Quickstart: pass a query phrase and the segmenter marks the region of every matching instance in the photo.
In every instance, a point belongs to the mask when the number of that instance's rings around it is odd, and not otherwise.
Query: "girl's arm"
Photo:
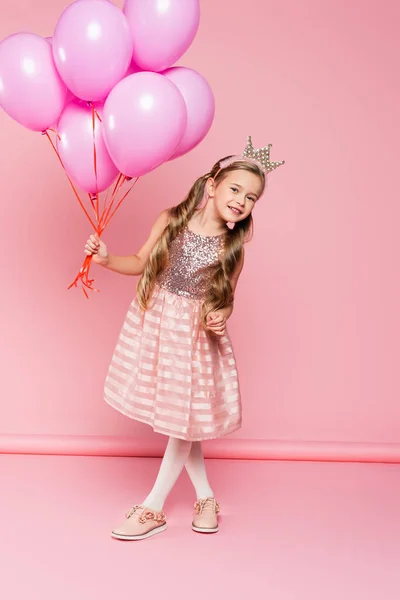
[[[244,248],[243,246],[241,257],[238,262],[232,275],[230,281],[232,289],[232,300],[230,304],[223,308],[208,314],[207,319],[207,325],[210,330],[219,335],[223,335],[225,331],[225,322],[231,315],[233,311],[233,303],[234,295],[240,273],[241,273],[244,263]]]
[[[149,236],[147,240],[138,252],[132,256],[117,256],[109,254],[107,263],[102,266],[110,270],[121,274],[134,276],[142,274],[146,263],[154,246],[168,224],[170,216],[169,209],[166,209],[160,213],[153,225]]]

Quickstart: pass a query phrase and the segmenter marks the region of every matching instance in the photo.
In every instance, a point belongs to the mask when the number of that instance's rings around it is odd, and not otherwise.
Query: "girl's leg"
[[[192,442],[191,450],[185,465],[188,474],[195,488],[197,499],[201,498],[214,497],[213,491],[211,488],[207,477],[204,459],[201,442]]]
[[[144,505],[157,511],[161,511],[165,501],[169,493],[176,482],[181,472],[190,453],[192,442],[176,438],[170,437],[166,449],[157,478],[151,492],[143,502]]]

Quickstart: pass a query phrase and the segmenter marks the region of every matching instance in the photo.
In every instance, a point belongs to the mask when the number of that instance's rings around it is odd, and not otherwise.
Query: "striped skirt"
[[[179,296],[156,284],[149,309],[142,312],[136,298],[131,303],[119,336],[105,382],[105,401],[114,408],[130,418],[149,424],[156,432],[186,440],[195,441],[217,438],[230,433],[240,428],[242,416],[238,375],[233,350],[227,329],[223,336],[208,335],[200,323],[201,300]]]

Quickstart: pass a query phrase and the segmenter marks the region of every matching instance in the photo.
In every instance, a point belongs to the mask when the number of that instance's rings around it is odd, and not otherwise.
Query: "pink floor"
[[[165,506],[169,527],[164,533],[140,542],[123,542],[112,539],[109,533],[130,506],[144,498],[157,474],[160,459],[13,455],[0,455],[1,493],[1,570],[0,587],[2,600],[68,600],[139,599],[237,600],[400,600],[400,465],[386,464],[219,460],[207,460],[210,479],[222,508],[219,533],[212,535],[195,534],[190,528],[193,492],[186,473],[182,475]]]

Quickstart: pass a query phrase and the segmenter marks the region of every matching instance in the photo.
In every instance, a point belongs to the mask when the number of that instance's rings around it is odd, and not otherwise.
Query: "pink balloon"
[[[127,72],[125,73],[125,77],[126,77],[132,74],[140,72],[142,72],[144,71],[133,62],[135,61],[132,61],[128,68]]]
[[[178,145],[186,129],[187,113],[183,96],[171,81],[157,73],[143,72],[128,76],[116,85],[109,95],[104,106],[104,135],[106,144],[113,161],[124,175],[132,177],[140,176],[152,170],[169,159]]]
[[[51,47],[44,38],[32,33],[16,33],[4,39],[0,45],[0,103],[9,116],[29,129],[36,131],[44,131],[56,122],[64,107],[67,93],[67,89],[60,77],[54,64]]]
[[[67,87],[67,93],[66,98],[65,105],[69,104],[71,101],[76,99],[76,97]],[[46,37],[44,38],[52,47],[52,38],[51,36],[50,37]]]
[[[89,101],[96,101],[104,99],[117,82],[123,78],[131,61],[133,44],[132,37],[128,23],[122,11],[108,0],[80,0],[68,6],[62,14],[57,24],[53,37],[53,55],[58,70],[63,80],[76,97]]]
[[[64,110],[57,125],[57,129],[60,139],[57,138],[57,148],[66,171],[77,185],[87,192],[96,193],[96,180],[94,166],[93,135],[92,108],[79,101],[72,101]],[[102,134],[103,124],[95,116],[95,138],[98,192],[101,192],[109,186],[118,174],[118,170],[112,161],[106,148]],[[103,119],[103,105],[95,105],[95,109]]]
[[[65,104],[67,105],[68,104],[72,101],[75,100],[77,100],[76,96],[67,88],[67,95]]]
[[[123,9],[130,26],[134,40],[133,51],[133,59],[142,69],[152,71],[161,71],[171,66],[184,54],[191,44],[196,34],[200,19],[200,11],[199,0],[126,0]]]
[[[214,119],[215,109],[215,102],[213,93],[210,86],[203,76],[194,70],[184,67],[172,67],[162,73],[177,86],[184,98],[187,110],[187,127],[182,139],[171,158],[176,158],[190,151],[202,141],[208,132]]]

